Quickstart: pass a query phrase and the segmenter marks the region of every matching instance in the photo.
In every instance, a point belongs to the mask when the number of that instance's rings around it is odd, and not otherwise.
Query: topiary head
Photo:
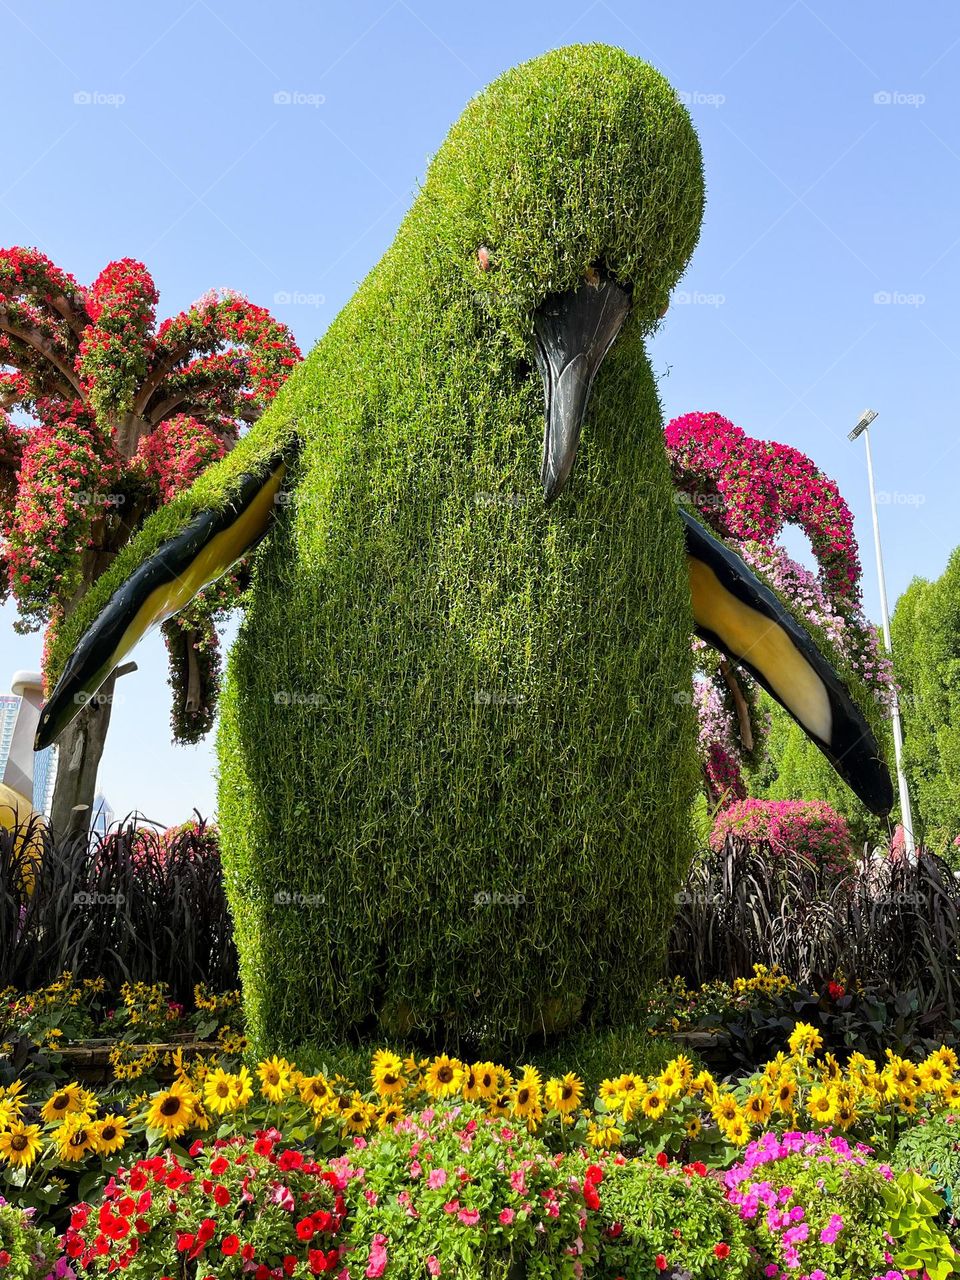
[[[507,72],[468,105],[433,162],[411,221],[421,229],[441,272],[457,271],[464,289],[474,292],[518,352],[529,348],[536,328],[538,361],[547,384],[549,437],[551,378],[556,392],[562,370],[575,361],[588,334],[595,347],[578,364],[578,379],[587,386],[627,317],[644,332],[654,327],[697,241],[704,204],[700,148],[687,113],[668,83],[654,68],[620,50],[598,44],[559,49]],[[562,447],[551,462],[545,447],[545,488],[548,500],[563,488],[576,447],[580,421],[565,432],[555,423]],[[573,318],[555,304],[579,295]],[[571,420],[585,407],[585,396],[566,413]]]

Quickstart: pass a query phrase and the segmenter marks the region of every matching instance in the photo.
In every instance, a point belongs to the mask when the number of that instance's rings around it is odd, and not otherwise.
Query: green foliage
[[[904,725],[905,763],[916,813],[915,820],[927,846],[939,852],[949,848],[960,831],[960,548],[954,551],[941,578],[931,582],[915,578],[897,604],[892,623],[895,668],[901,691],[901,711]]]
[[[596,1274],[606,1280],[648,1280],[657,1273],[656,1259],[659,1254],[674,1275],[690,1274],[704,1280],[749,1274],[750,1253],[745,1229],[737,1212],[725,1201],[722,1184],[713,1178],[684,1174],[676,1164],[665,1168],[637,1160],[619,1166],[609,1163],[599,1192],[605,1221],[623,1228],[613,1236],[609,1230],[601,1237],[601,1258]]]
[[[900,1171],[913,1170],[928,1179],[943,1195],[947,1206],[955,1215],[960,1191],[960,1129],[955,1112],[945,1111],[934,1116],[925,1123],[906,1129],[900,1138],[893,1154],[893,1164]]]
[[[884,1188],[889,1214],[888,1230],[897,1243],[893,1261],[901,1270],[921,1272],[931,1280],[944,1280],[950,1276],[960,1274],[960,1259],[954,1251],[947,1235],[937,1223],[945,1205],[944,1200],[934,1192],[929,1182],[915,1172],[907,1170]]]
[[[0,1260],[5,1254],[10,1259],[4,1264],[0,1261],[0,1269],[5,1280],[39,1280],[48,1274],[60,1252],[53,1230],[36,1228],[23,1210],[0,1200]]]

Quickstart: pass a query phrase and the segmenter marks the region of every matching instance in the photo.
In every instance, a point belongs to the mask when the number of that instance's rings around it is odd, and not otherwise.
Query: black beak
[[[599,273],[576,290],[547,298],[535,314],[535,359],[543,380],[545,396],[545,426],[541,478],[546,503],[551,503],[565,488],[575,461],[582,426],[593,381],[605,356],[616,339],[629,313],[630,299],[629,293],[606,275]]]

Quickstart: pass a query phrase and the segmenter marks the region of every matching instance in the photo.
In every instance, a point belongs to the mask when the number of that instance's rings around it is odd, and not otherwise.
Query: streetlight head
[[[872,423],[877,416],[877,411],[870,409],[866,409],[861,415],[854,429],[848,434],[848,438],[852,441],[857,439],[862,432]]]

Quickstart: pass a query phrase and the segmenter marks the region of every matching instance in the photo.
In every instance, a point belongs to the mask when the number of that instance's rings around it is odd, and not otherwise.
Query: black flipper
[[[271,524],[287,464],[286,454],[277,454],[260,473],[240,475],[232,500],[222,510],[202,512],[140,565],[113,595],[82,637],[42,711],[34,745],[36,751],[52,744],[148,630],[181,611],[203,588],[223,575],[264,537]]]
[[[811,639],[777,599],[740,558],[706,530],[696,519],[681,509],[685,530],[694,618],[698,635],[749,671],[772,697],[795,719],[869,810],[883,816],[894,806],[892,782],[874,734],[833,667],[822,656]]]

